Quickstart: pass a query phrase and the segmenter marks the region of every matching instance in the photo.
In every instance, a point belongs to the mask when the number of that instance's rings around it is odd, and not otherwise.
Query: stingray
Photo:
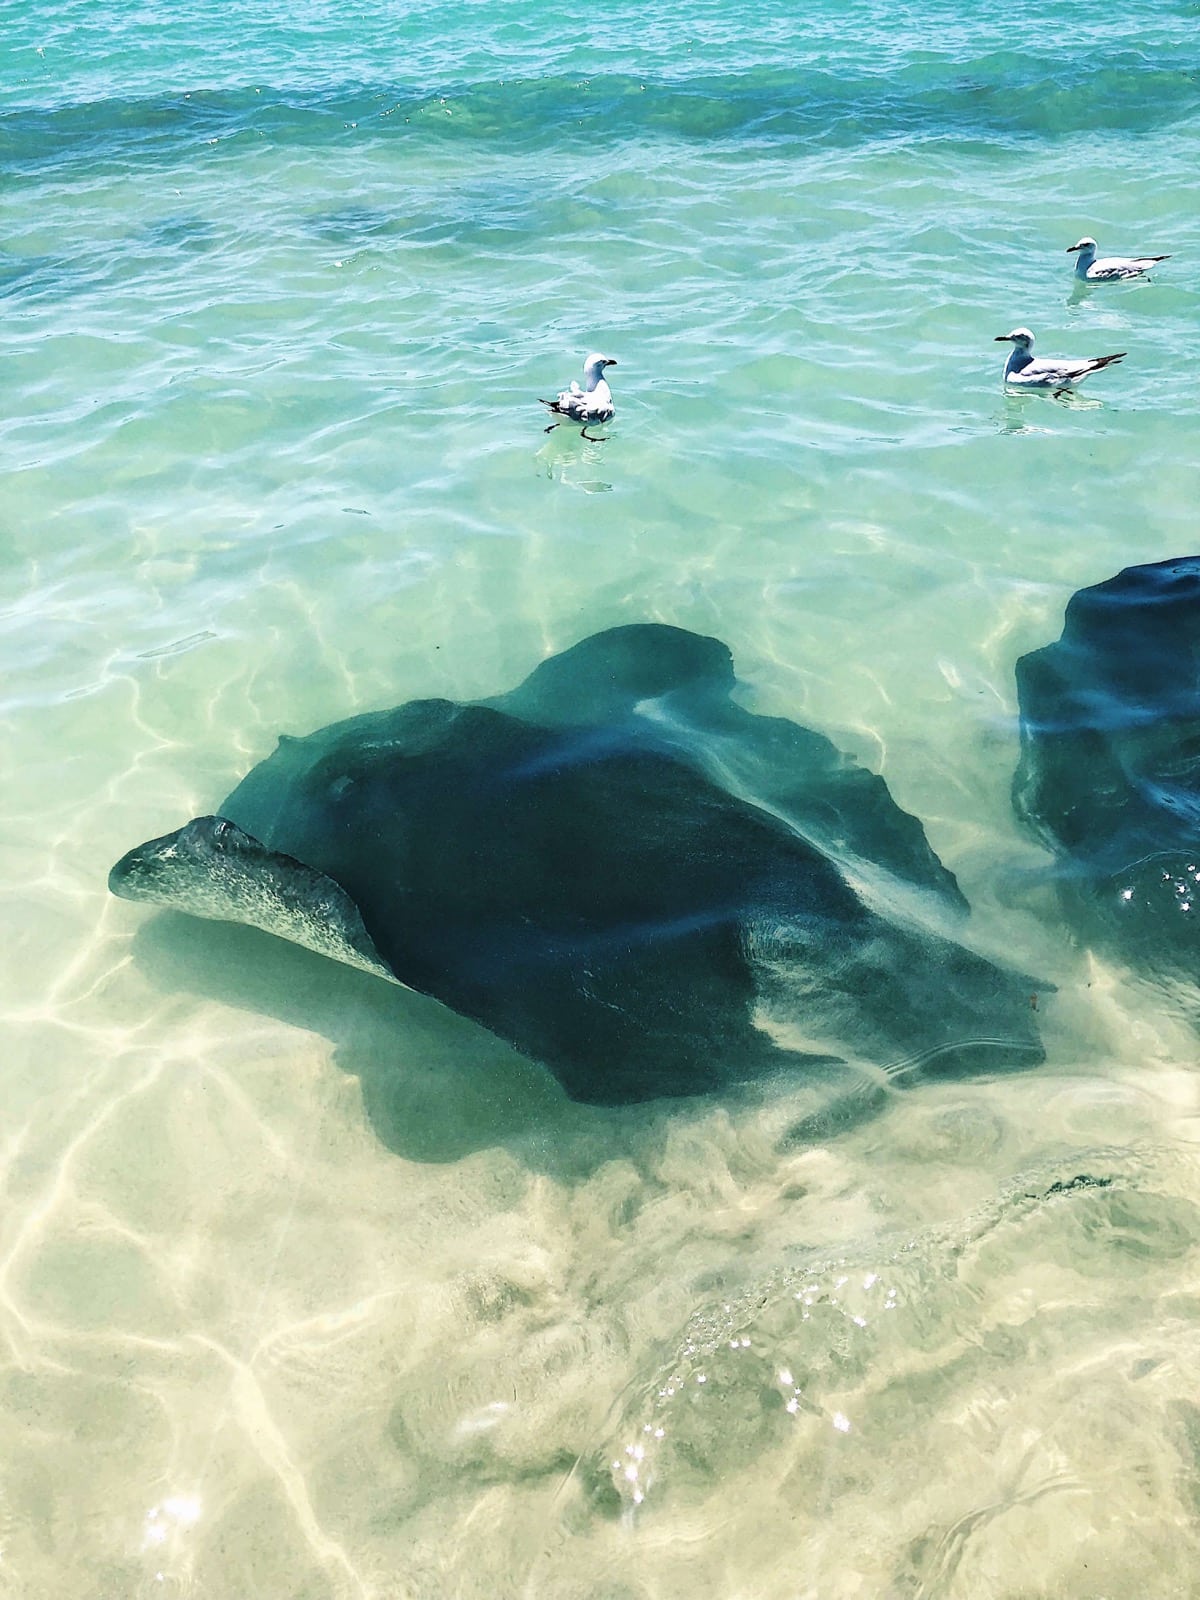
[[[1135,964],[1179,969],[1195,977],[1200,956],[1200,575],[1200,556],[1132,567],[1071,597],[1060,640],[1019,659],[1016,671],[1021,723],[1021,756],[1013,788],[1017,813],[1055,853],[1060,896],[1087,936]]]
[[[897,806],[884,784],[816,732],[739,706],[730,651],[718,641],[661,624],[640,624],[607,630],[541,663],[517,689],[488,701],[418,700],[280,741],[212,814],[128,852],[109,874],[114,894],[261,928],[441,1000],[548,1067],[573,1099],[608,1104],[705,1092],[795,1064],[866,1059],[881,1067],[988,1069],[1042,1058],[1024,981],[959,942],[967,902],[915,819]]]

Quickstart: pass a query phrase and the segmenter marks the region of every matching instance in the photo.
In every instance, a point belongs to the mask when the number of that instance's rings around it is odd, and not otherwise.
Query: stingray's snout
[[[135,849],[129,852],[114,864],[108,875],[107,883],[110,892],[119,897],[128,898],[126,886],[129,879],[136,874],[139,850]]]
[[[111,868],[108,879],[109,891],[121,898],[170,904],[176,903],[181,891],[191,886],[198,870],[207,868],[216,856],[229,855],[256,843],[229,820],[218,816],[197,817],[173,833],[147,841],[133,848]]]
[[[161,900],[169,897],[168,885],[174,868],[178,863],[177,843],[179,834],[175,833],[137,845],[113,865],[108,876],[109,891],[119,897],[134,901]]]

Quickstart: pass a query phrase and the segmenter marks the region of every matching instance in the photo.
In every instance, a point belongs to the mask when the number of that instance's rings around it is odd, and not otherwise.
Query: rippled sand
[[[543,1074],[437,1007],[258,936],[163,917],[132,940],[107,925],[80,959],[52,1015],[30,1015],[16,1098],[29,1108],[7,1141],[0,1316],[10,1355],[3,1377],[4,1561],[20,1592],[340,1595],[533,1593],[984,1594],[1129,1592],[1152,1570],[1162,1594],[1187,1591],[1199,1460],[1195,1083],[1174,1060],[1186,1041],[1131,1023],[1108,996],[1097,1007],[1127,1051],[987,1084],[931,1085],[815,1144],[799,1126],[811,1102],[787,1084],[733,1107],[702,1102],[605,1113],[568,1104]]]

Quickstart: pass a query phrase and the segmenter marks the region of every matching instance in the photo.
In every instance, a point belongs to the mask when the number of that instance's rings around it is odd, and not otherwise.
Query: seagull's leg
[[[561,422],[554,422],[544,428],[544,432],[548,434],[556,428],[561,425]]]
[[[592,442],[606,442],[608,436],[596,436],[588,433],[587,428],[587,424],[584,424],[581,429],[581,437]]]

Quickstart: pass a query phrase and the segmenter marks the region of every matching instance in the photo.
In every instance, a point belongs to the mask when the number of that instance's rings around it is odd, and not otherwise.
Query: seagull
[[[1076,359],[1033,358],[1034,334],[1026,328],[1017,328],[1005,335],[997,336],[995,342],[1010,342],[1014,347],[1005,364],[1004,382],[1016,387],[1050,389],[1058,396],[1093,373],[1121,360],[1127,352],[1111,354],[1096,358]]]
[[[1078,253],[1074,271],[1077,278],[1087,282],[1114,281],[1141,277],[1159,262],[1170,259],[1169,255],[1146,256],[1134,258],[1114,257],[1096,259],[1097,245],[1093,238],[1084,236],[1065,253]]]
[[[614,403],[610,388],[604,374],[606,368],[617,364],[616,359],[594,352],[584,363],[585,385],[582,389],[577,381],[572,381],[570,388],[560,392],[553,401],[539,400],[561,419],[566,419],[583,423],[582,434],[584,438],[595,439],[587,431],[587,424],[607,422],[614,416]],[[544,431],[549,432],[561,424],[555,420]]]

